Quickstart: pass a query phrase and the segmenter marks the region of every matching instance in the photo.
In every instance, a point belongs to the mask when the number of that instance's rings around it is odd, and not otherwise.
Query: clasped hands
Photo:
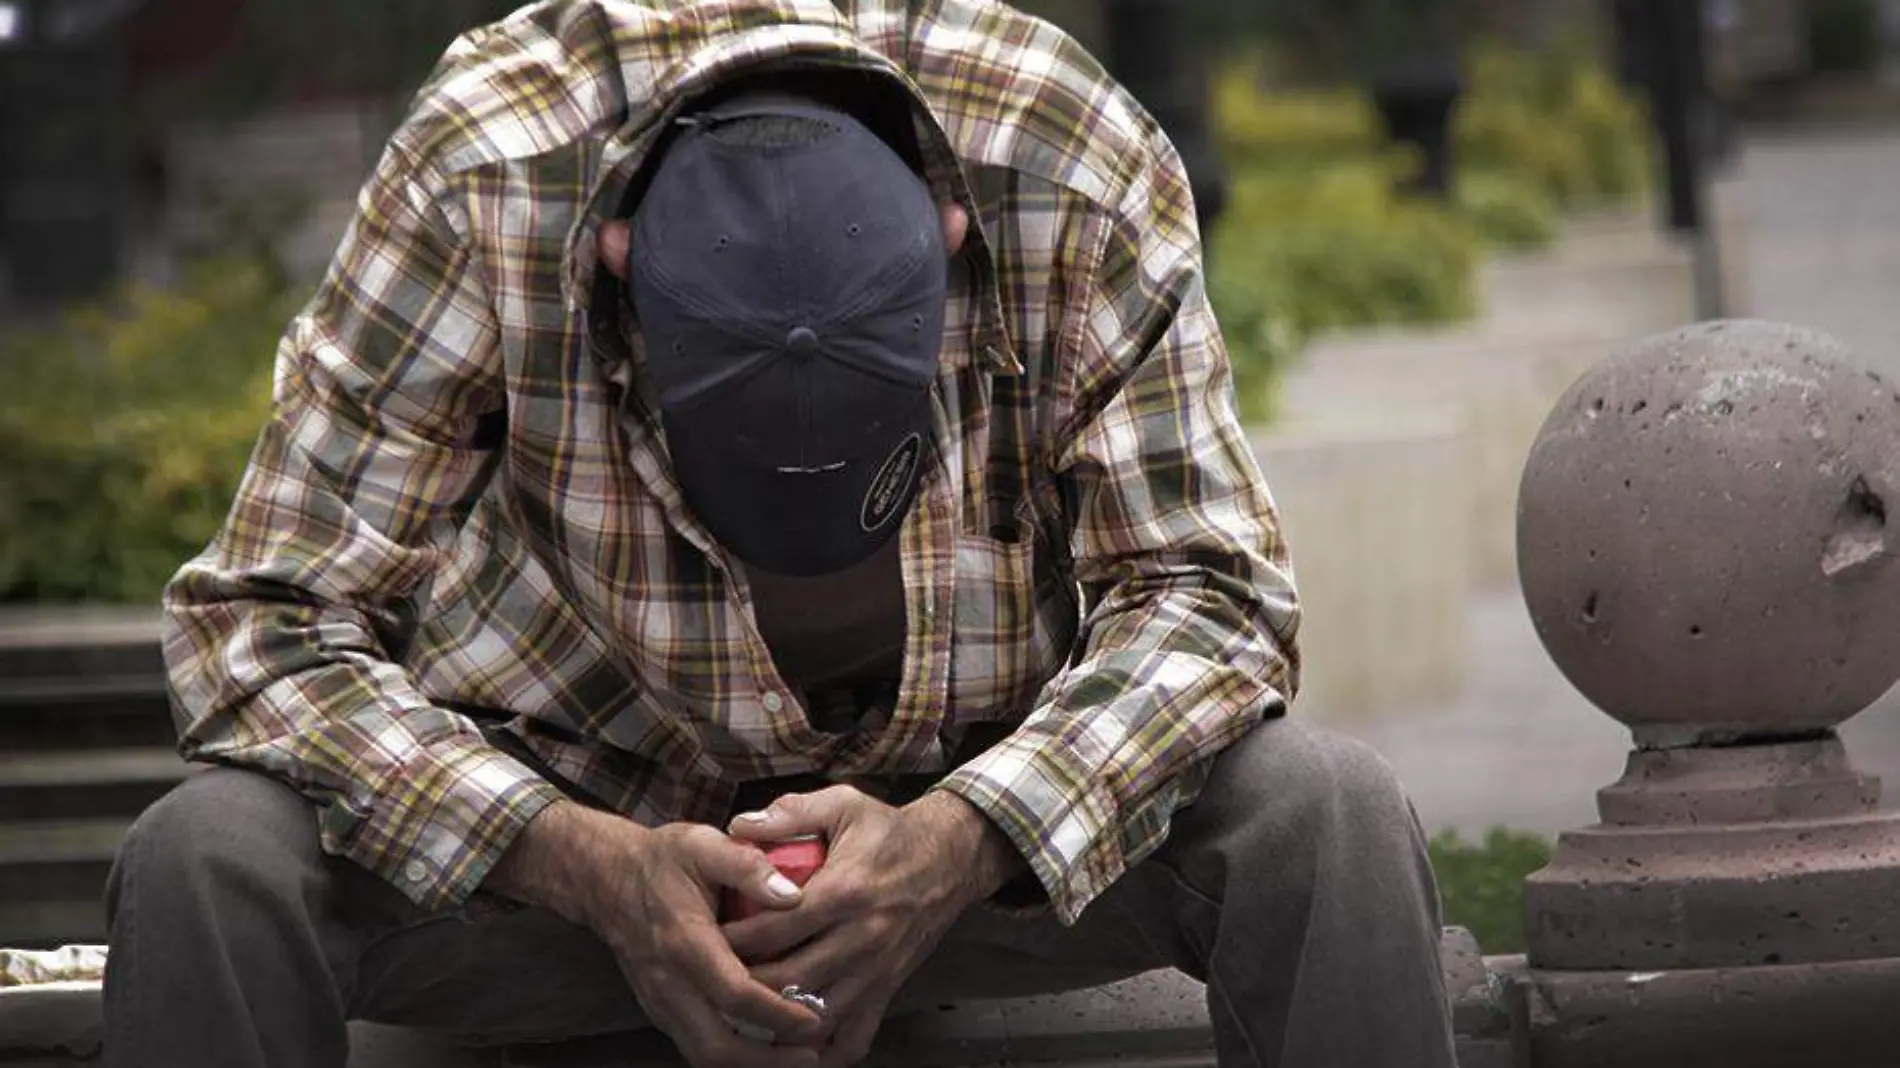
[[[588,921],[612,947],[650,1020],[671,1037],[695,1068],[844,1068],[865,1058],[898,989],[927,958],[963,911],[998,890],[1012,874],[1014,851],[983,815],[961,799],[940,790],[902,808],[891,807],[847,786],[781,798],[762,812],[741,814],[724,833],[706,826],[675,825],[648,832],[590,909]],[[816,834],[828,841],[827,861],[802,890],[780,876],[755,846]],[[727,887],[765,906],[764,913],[720,926],[717,900]],[[789,986],[822,995],[825,1015],[780,996]],[[761,1041],[742,1032],[771,1034],[776,1041]]]

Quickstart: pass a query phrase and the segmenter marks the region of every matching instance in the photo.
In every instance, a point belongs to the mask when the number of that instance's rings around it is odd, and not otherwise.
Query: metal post
[[[1705,205],[1702,170],[1703,156],[1699,133],[1707,96],[1701,0],[1663,0],[1654,7],[1649,64],[1653,100],[1668,169],[1667,200],[1669,226],[1680,231],[1694,231],[1702,225]]]
[[[1709,218],[1709,170],[1712,153],[1711,130],[1713,99],[1709,83],[1706,47],[1707,22],[1704,0],[1656,0],[1640,9],[1623,8],[1619,28],[1638,37],[1624,52],[1646,87],[1666,166],[1665,200],[1666,224],[1692,244],[1695,252],[1698,317],[1712,320],[1725,314],[1726,304],[1717,236]]]

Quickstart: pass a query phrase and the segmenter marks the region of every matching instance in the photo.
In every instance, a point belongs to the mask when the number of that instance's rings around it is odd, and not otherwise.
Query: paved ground
[[[1900,130],[1884,133],[1829,133],[1787,134],[1755,139],[1745,156],[1743,174],[1755,225],[1753,243],[1755,313],[1760,316],[1800,322],[1833,332],[1858,351],[1863,361],[1900,378],[1900,194]]]
[[[1427,825],[1476,832],[1500,823],[1549,833],[1595,820],[1595,790],[1619,776],[1628,744],[1626,733],[1570,688],[1544,653],[1518,596],[1509,591],[1474,602],[1468,615],[1478,656],[1471,691],[1453,707],[1395,710],[1376,727],[1347,728],[1382,749],[1408,783]],[[1868,364],[1900,379],[1900,151],[1900,128],[1892,132],[1828,131],[1751,136],[1740,173],[1751,216],[1753,315],[1798,322],[1836,333]],[[1851,722],[1844,732],[1859,765],[1891,783],[1889,794],[1900,795],[1900,692]]]

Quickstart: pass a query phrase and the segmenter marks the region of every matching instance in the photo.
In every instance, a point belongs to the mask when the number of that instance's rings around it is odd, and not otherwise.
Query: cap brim
[[[889,420],[865,440],[856,460],[822,470],[800,471],[767,467],[734,449],[730,433],[719,430],[717,420],[663,418],[673,468],[690,508],[720,543],[746,564],[777,575],[810,576],[834,573],[867,559],[901,527],[932,451],[927,390],[920,390],[913,411]]]

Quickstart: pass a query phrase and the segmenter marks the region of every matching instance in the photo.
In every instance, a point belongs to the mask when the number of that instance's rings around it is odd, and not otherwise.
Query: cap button
[[[809,328],[800,326],[790,331],[785,342],[787,350],[794,355],[807,357],[814,356],[819,352],[820,344],[817,334]]]

